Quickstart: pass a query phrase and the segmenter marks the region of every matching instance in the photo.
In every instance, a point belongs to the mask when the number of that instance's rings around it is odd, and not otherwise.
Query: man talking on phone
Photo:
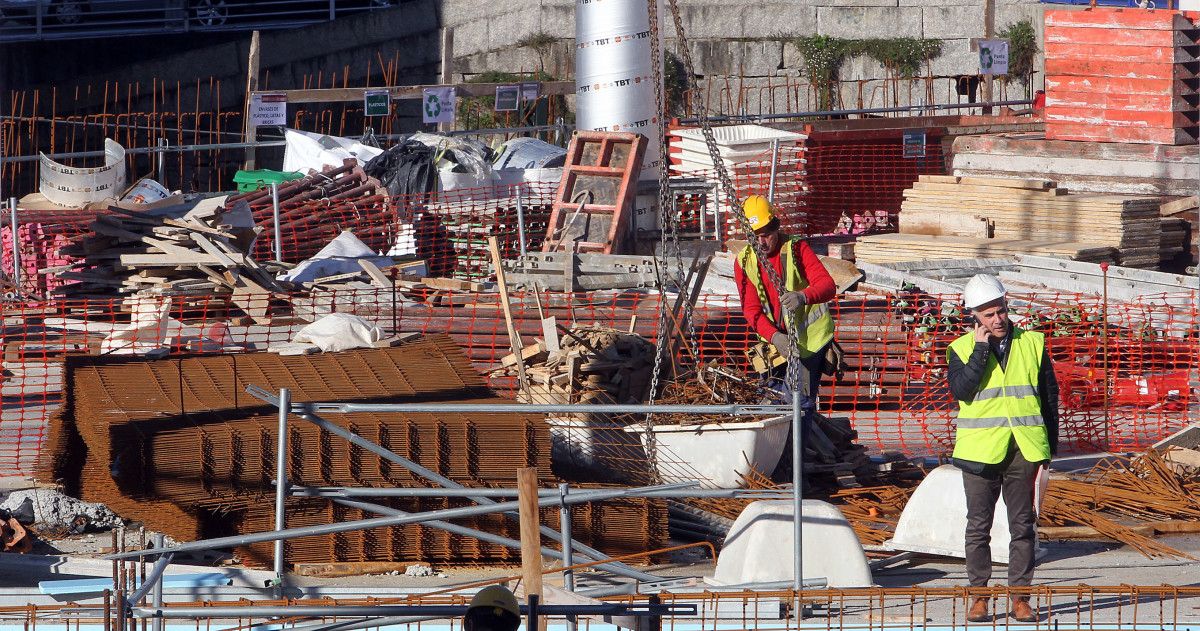
[[[971,587],[987,587],[992,573],[990,535],[997,499],[1003,495],[1008,513],[1010,537],[1008,580],[1010,586],[1029,586],[1032,582],[1036,539],[1034,489],[1040,467],[1047,465],[1057,448],[1058,422],[1058,388],[1043,334],[1019,328],[1009,320],[1005,288],[996,277],[980,273],[969,280],[963,294],[964,305],[973,318],[974,329],[952,342],[948,350],[948,379],[951,392],[959,404],[953,461],[962,470],[967,508],[965,543],[967,574]],[[1026,597],[1012,597],[1009,614],[1020,622],[1035,622],[1039,619]],[[966,615],[969,622],[990,622],[988,597],[975,597]]]

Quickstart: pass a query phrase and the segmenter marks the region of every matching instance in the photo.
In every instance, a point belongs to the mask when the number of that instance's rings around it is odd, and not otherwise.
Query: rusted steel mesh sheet
[[[274,493],[277,411],[243,392],[249,383],[271,390],[291,388],[294,401],[449,402],[495,403],[508,401],[495,395],[448,336],[437,335],[396,347],[294,357],[263,353],[182,357],[160,360],[106,356],[79,356],[66,359],[65,405],[52,420],[48,448],[41,466],[43,479],[55,479],[85,500],[105,503],[120,514],[181,540],[270,529],[274,506],[264,498]],[[329,420],[467,486],[511,485],[518,467],[536,467],[543,482],[552,482],[549,431],[541,415],[517,414],[332,414]],[[315,486],[428,486],[405,469],[296,418],[289,427],[288,476],[292,483]],[[514,557],[498,546],[462,546],[443,535],[430,536],[426,527],[410,526],[365,533],[306,538],[288,546],[292,561],[421,559],[442,562],[510,562]],[[618,511],[617,519],[581,529],[580,537],[625,553],[658,547],[666,538],[666,509],[644,502],[622,504],[626,508],[584,507],[579,517],[586,521],[593,511]],[[291,500],[288,519],[293,526],[342,520],[347,510],[323,500]],[[250,562],[269,560],[251,548],[239,551]],[[415,547],[377,542],[408,540],[436,542]],[[429,510],[430,504],[409,500],[403,510]]]

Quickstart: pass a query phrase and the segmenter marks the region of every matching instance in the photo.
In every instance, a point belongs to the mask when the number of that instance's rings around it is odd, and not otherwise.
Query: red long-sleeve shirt
[[[782,323],[778,327],[769,319],[756,288],[746,275],[739,262],[735,260],[734,269],[735,279],[741,300],[743,314],[750,327],[760,336],[769,340],[774,333],[783,331],[782,324],[784,322],[776,290],[761,262],[759,272],[776,322]],[[826,303],[833,298],[836,292],[836,287],[832,278],[818,257],[804,241],[796,241],[793,246],[793,258],[801,263],[801,273],[809,285],[801,292],[805,295],[808,304]],[[779,251],[767,258],[767,262],[783,277],[781,256]]]

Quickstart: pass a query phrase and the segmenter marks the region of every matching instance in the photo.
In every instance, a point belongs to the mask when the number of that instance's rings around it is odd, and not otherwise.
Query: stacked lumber
[[[1180,12],[1143,10],[1138,8],[1093,7],[1085,11],[1061,10],[1045,12],[1046,139],[1165,144],[1195,144],[1200,130],[1195,102],[1197,69],[1196,59],[1197,32],[1191,20]]]
[[[148,211],[133,211],[111,206],[111,214],[97,216],[89,225],[90,231],[61,250],[61,255],[79,257],[79,261],[60,271],[63,278],[79,282],[57,288],[54,293],[72,297],[94,295],[175,296],[205,298],[214,295],[226,295],[255,321],[266,321],[267,299],[273,292],[282,291],[271,274],[246,254],[257,235],[245,203],[224,205],[224,198],[212,198],[184,212],[171,208]]]
[[[1115,248],[1084,243],[1046,240],[1010,240],[898,233],[859,237],[856,249],[856,261],[880,264],[938,259],[998,258],[1018,254],[1034,254],[1097,263],[1114,261],[1118,255]]]
[[[1160,198],[1103,194],[1071,194],[1047,180],[922,175],[912,188],[905,191],[899,219],[901,234],[962,237],[971,239],[1017,242],[1026,240],[1085,246],[1080,250],[1090,250],[1106,246],[1117,249],[1116,262],[1128,267],[1156,267],[1165,255],[1171,259],[1175,251],[1164,253]],[[1088,261],[1067,249],[1057,247],[1058,255]],[[986,251],[997,252],[1005,247],[998,243],[986,243]],[[1169,240],[1169,244],[1181,247],[1181,243]]]

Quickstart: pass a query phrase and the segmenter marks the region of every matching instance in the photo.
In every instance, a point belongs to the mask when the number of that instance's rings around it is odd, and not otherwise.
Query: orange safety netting
[[[1062,450],[1137,450],[1187,425],[1193,401],[1190,385],[1200,361],[1197,339],[1200,322],[1193,297],[1180,296],[1134,304],[1104,304],[1096,297],[1059,294],[1020,297],[1029,304],[1013,310],[1030,327],[1046,333],[1061,387]],[[32,472],[51,413],[61,404],[62,356],[67,353],[123,352],[130,347],[173,354],[263,350],[289,340],[305,322],[281,315],[268,324],[247,324],[238,309],[221,297],[171,298],[166,325],[132,326],[130,308],[117,299],[34,302],[3,307],[4,382],[2,423],[0,427],[0,468],[11,473]],[[823,379],[821,411],[850,418],[862,444],[877,450],[897,450],[912,454],[942,454],[950,447],[954,404],[945,385],[945,345],[966,329],[953,305],[958,297],[841,295],[833,305],[839,340],[847,355],[843,374]],[[386,332],[446,332],[464,348],[477,369],[493,369],[510,351],[505,324],[496,293],[348,290],[290,296],[289,301],[298,314],[353,313],[374,322]],[[514,294],[513,307],[516,325],[527,345],[541,334],[541,313],[555,315],[560,323],[596,324],[626,330],[631,327],[653,341],[657,328],[658,294],[628,291],[585,294]],[[743,366],[749,337],[736,296],[705,294],[695,306],[695,341],[700,360]],[[490,384],[505,394],[514,392],[512,377],[496,377]]]

